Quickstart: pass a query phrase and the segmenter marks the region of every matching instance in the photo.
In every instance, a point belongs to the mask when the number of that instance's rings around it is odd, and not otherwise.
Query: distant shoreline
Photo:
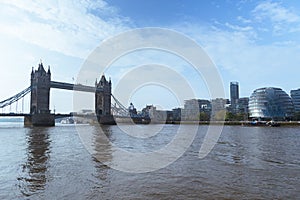
[[[267,121],[263,121],[262,124],[257,125],[253,124],[252,125],[252,121],[153,121],[149,123],[152,124],[171,124],[178,125],[182,124],[191,125],[216,125],[235,126],[247,126],[251,127],[262,126],[269,126],[265,124],[266,122]],[[279,124],[279,126],[300,126],[300,121],[276,121],[276,124]],[[131,121],[125,120],[127,121],[122,120],[124,121],[117,121],[117,123],[124,124],[133,124],[133,122]]]
[[[149,123],[152,124],[175,124],[173,125],[187,124],[196,125],[194,124],[201,125],[216,125],[235,126],[244,126],[255,127],[258,125],[254,125],[250,122],[252,121],[156,121],[154,122]],[[277,124],[279,124],[279,126],[300,126],[300,121],[276,121]],[[0,123],[9,123],[13,122],[18,123],[23,123],[23,118],[8,118],[4,119],[0,119]],[[124,124],[132,124],[132,122],[130,121],[117,121],[117,123]],[[96,122],[93,122],[88,124],[92,124],[90,125],[96,124]],[[268,126],[266,125],[261,125],[264,126]]]
[[[222,125],[239,126],[251,126],[255,127],[255,125],[251,125],[251,121],[198,121],[200,122],[194,121],[174,121],[176,122],[171,122],[166,124],[191,124],[208,125]],[[275,121],[281,126],[300,126],[300,122],[298,121]]]

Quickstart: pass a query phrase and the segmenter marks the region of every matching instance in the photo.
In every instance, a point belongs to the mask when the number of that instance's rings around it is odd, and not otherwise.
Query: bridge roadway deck
[[[32,114],[22,113],[0,113],[0,117],[22,117],[29,116]],[[73,114],[54,114],[56,119],[59,118],[70,117],[74,116]],[[82,115],[77,115],[75,116],[80,116],[79,117]]]
[[[0,117],[19,117],[26,116],[30,116],[30,114],[22,113],[0,113]]]
[[[61,82],[51,81],[50,86],[52,88],[63,89],[67,90],[71,90],[87,92],[95,93],[96,91],[98,92],[102,92],[103,90],[102,88],[98,88],[90,86],[88,86],[80,84],[74,84]]]

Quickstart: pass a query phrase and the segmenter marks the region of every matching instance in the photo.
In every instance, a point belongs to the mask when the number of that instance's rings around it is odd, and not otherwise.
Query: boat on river
[[[280,123],[272,120],[270,121],[259,121],[256,120],[252,121],[245,122],[241,125],[246,126],[262,126],[275,127],[279,127],[280,125]]]
[[[267,126],[276,127],[280,126],[280,123],[276,122],[272,120],[270,122],[269,120],[266,124]]]

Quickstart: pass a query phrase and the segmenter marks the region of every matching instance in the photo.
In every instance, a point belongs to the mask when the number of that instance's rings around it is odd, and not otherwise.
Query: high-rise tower
[[[231,106],[234,112],[237,110],[238,101],[239,97],[239,86],[238,82],[230,82],[230,100]]]

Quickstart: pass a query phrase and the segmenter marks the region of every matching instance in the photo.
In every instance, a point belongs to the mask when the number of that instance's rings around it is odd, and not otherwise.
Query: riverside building
[[[294,111],[296,112],[300,112],[300,89],[296,89],[298,90],[291,90],[290,95],[291,93],[291,97],[294,107]]]
[[[249,108],[250,118],[255,119],[268,120],[272,119],[273,120],[281,120],[290,119],[293,115],[293,111],[294,109],[292,101],[288,94],[281,89],[280,88],[268,87],[263,87],[265,88],[261,88],[254,90],[250,97],[249,104]]]

